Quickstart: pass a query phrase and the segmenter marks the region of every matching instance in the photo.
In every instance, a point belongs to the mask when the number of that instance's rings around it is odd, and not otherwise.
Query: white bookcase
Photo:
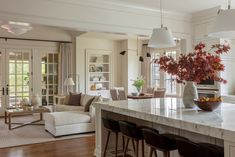
[[[94,50],[86,49],[86,93],[92,95],[100,95],[105,98],[109,98],[110,96],[110,92],[109,92],[111,84],[111,59],[111,55],[112,51],[104,50]]]

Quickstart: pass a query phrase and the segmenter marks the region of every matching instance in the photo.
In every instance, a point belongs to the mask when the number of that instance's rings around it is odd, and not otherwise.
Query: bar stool
[[[107,136],[106,145],[105,143],[105,148],[103,156],[104,157],[106,156],[106,153],[109,141],[110,135],[111,133],[115,133],[115,156],[117,157],[118,139],[118,135],[120,131],[119,123],[116,121],[111,119],[103,118],[102,119],[104,127],[107,131],[108,132]],[[123,146],[124,148],[124,143]],[[123,140],[124,142],[124,139]]]
[[[120,130],[123,136],[126,141],[123,143],[125,144],[123,156],[124,157],[126,156],[127,151],[129,143],[130,139],[131,140],[135,156],[136,157],[138,157],[139,147],[139,143],[141,140],[142,144],[142,157],[144,157],[144,144],[143,135],[141,129],[134,123],[129,122],[125,121],[119,121]]]
[[[224,157],[224,149],[222,147],[207,143],[195,143],[189,140],[180,138],[176,138],[177,146],[179,153],[182,157]]]
[[[170,157],[170,151],[177,150],[176,139],[178,137],[177,135],[169,134],[158,134],[160,133],[156,130],[152,128],[143,128],[142,130],[145,141],[146,142],[149,147],[150,145],[150,150],[149,157],[152,157],[153,153],[155,154],[155,157],[157,157],[157,151],[155,150],[162,151],[164,155],[164,157]]]

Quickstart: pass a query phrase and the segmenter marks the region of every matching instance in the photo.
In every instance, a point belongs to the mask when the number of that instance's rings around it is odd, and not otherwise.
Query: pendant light
[[[230,39],[234,39],[235,37],[235,23],[234,19],[235,15],[235,9],[231,9],[230,7],[231,1],[229,0],[227,2],[227,9],[225,10],[219,10],[214,22],[214,25],[211,32],[207,35],[211,37],[221,38]]]
[[[163,48],[174,47],[176,45],[171,31],[166,27],[163,26],[163,13],[162,4],[162,0],[160,0],[160,6],[161,22],[161,28],[154,28],[150,39],[148,45],[148,47],[155,48]]]

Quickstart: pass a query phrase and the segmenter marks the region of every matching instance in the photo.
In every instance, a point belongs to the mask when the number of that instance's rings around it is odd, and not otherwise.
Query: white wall
[[[85,82],[86,84],[85,78],[86,80],[86,71],[85,73],[86,67],[86,57],[85,50],[88,49],[108,50],[111,50],[112,52],[112,59],[111,64],[112,70],[112,74],[111,78],[112,82],[111,87],[118,86],[120,86],[121,81],[120,80],[120,76],[118,73],[118,68],[120,65],[119,55],[120,49],[119,51],[120,46],[120,42],[108,39],[88,38],[80,36],[81,37],[77,37],[76,42],[76,60],[77,74],[81,75],[80,76],[80,90],[81,92],[85,92],[86,85]]]

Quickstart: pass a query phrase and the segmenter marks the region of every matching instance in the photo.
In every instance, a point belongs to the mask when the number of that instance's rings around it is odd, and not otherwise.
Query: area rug
[[[64,136],[56,138],[55,138],[49,133],[45,131],[44,125],[29,125],[11,130],[8,129],[8,125],[4,123],[4,118],[0,118],[0,148],[4,148],[8,147],[24,145],[39,143],[48,142],[52,141],[69,139],[83,137],[90,136],[94,136],[94,133],[82,134],[72,135],[68,136]],[[21,122],[25,122],[30,121],[34,119],[38,119],[40,117],[37,115],[31,116],[30,114],[30,116],[16,117],[13,118],[13,123],[14,121]],[[43,123],[43,120],[42,122],[39,123]]]

